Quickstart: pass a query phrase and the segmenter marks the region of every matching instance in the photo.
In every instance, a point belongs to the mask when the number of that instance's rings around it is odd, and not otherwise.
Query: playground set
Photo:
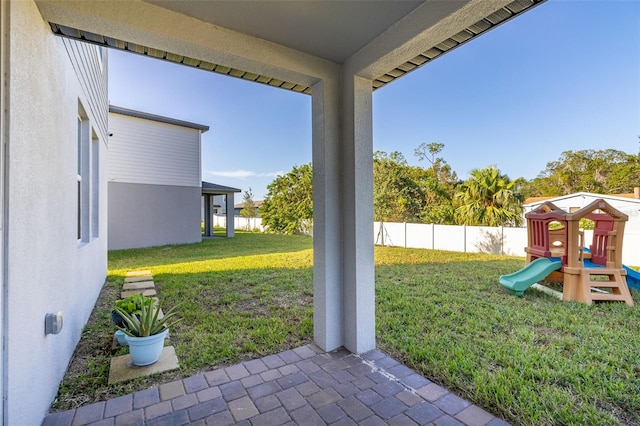
[[[630,306],[634,304],[628,287],[640,288],[640,274],[622,264],[622,247],[625,223],[629,217],[614,208],[601,198],[573,213],[568,213],[548,201],[525,215],[528,231],[528,245],[525,249],[526,253],[526,264],[524,268],[514,273],[500,277],[500,282],[510,293],[521,296],[526,289],[542,280],[561,283],[563,288],[562,299],[566,301],[577,301],[591,304],[595,301],[620,301]],[[584,232],[579,228],[580,219],[590,219],[594,224],[593,237],[589,248],[584,246]]]

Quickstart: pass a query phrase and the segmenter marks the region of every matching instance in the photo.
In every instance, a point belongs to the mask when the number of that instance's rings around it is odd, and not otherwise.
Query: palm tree
[[[508,176],[502,175],[495,165],[487,168],[471,170],[471,175],[459,188],[455,196],[456,209],[455,216],[458,224],[492,226],[519,226],[522,222],[522,196],[517,191],[520,180],[511,181]]]

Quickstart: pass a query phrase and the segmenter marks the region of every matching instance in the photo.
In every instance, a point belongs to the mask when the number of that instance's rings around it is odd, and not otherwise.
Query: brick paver
[[[492,420],[494,416],[482,409],[476,406],[469,406],[457,414],[455,418],[459,420],[465,424],[471,426],[483,426],[487,424]]]
[[[104,417],[108,418],[113,417],[128,412],[132,410],[133,398],[133,394],[127,395],[111,399],[106,402]]]
[[[163,416],[172,412],[172,406],[170,401],[163,401],[163,402],[149,406],[145,408],[145,419],[152,419]]]
[[[205,402],[222,396],[220,389],[217,387],[210,387],[212,388],[207,388],[197,392],[197,398],[199,402]]]
[[[281,407],[270,411],[263,414],[257,416],[251,419],[252,424],[264,426],[279,426],[291,421],[291,418],[285,409]]]
[[[371,408],[378,416],[386,420],[399,414],[404,412],[408,407],[405,405],[395,397],[389,397],[374,405]]]
[[[349,397],[338,402],[338,404],[351,418],[357,422],[373,415],[371,409],[359,400],[354,397]]]
[[[433,424],[436,426],[465,426],[465,424],[459,421],[454,418],[447,415],[443,415],[434,421]]]
[[[407,410],[405,413],[406,414],[415,421],[420,424],[427,424],[434,421],[440,417],[444,414],[439,408],[428,402],[422,402]]]
[[[428,401],[432,402],[437,400],[449,393],[447,390],[433,383],[431,383],[421,388],[416,391],[419,395]]]
[[[291,374],[280,378],[275,381],[284,389],[287,389],[296,386],[305,382],[309,380],[307,376],[300,372],[296,372],[298,373]]]
[[[304,346],[297,348],[293,349],[294,352],[303,359],[310,358],[316,355],[318,352],[315,350],[310,346]]]
[[[393,426],[415,426],[419,424],[417,423],[404,414],[401,413],[388,420],[388,425]]]
[[[208,383],[203,374],[196,375],[183,379],[184,386],[186,393],[193,393],[205,389],[209,387]]]
[[[275,381],[269,381],[271,382],[264,383],[260,385],[255,386],[247,390],[249,394],[254,399],[262,397],[268,395],[274,394],[282,390],[281,386]]]
[[[41,426],[69,426],[72,422],[75,415],[75,410],[69,410],[67,411],[59,412],[48,415],[44,420]]]
[[[98,403],[81,407],[77,409],[72,425],[74,426],[79,425],[83,425],[98,421],[102,419],[103,417],[105,402]]]
[[[296,423],[296,424],[308,426],[323,426],[326,424],[314,409],[308,405],[306,405],[292,412],[291,416]]]
[[[262,373],[260,373],[260,378],[265,382],[277,379],[278,378],[282,377],[282,374],[276,369],[272,369],[274,370],[269,370]]]
[[[307,345],[299,348],[207,372],[106,401],[63,412],[53,413],[44,419],[44,426],[99,425],[221,425],[253,426],[258,425],[386,425],[407,426],[433,424],[439,426],[505,426],[507,423],[451,393],[377,350],[358,355],[342,350],[324,354],[316,345]]]
[[[262,360],[268,368],[274,369],[285,365],[285,362],[277,355],[270,355],[263,358],[262,359]]]
[[[446,413],[450,415],[455,415],[471,405],[468,402],[457,396],[449,393],[434,402],[434,404]]]
[[[234,382],[227,383],[220,386],[220,390],[224,399],[228,402],[242,397],[247,395],[247,391],[240,381],[232,381]]]
[[[222,397],[202,403],[198,404],[192,407],[187,410],[189,417],[191,421],[196,421],[226,410],[227,407]]]
[[[263,372],[269,369],[262,360],[258,359],[254,360],[248,361],[244,363],[245,368],[249,371],[250,374],[255,374]]]
[[[256,416],[260,414],[258,410],[255,406],[252,400],[247,396],[246,396],[239,399],[232,401],[228,404],[229,410],[232,414],[236,421],[246,420],[252,417]]]
[[[261,413],[265,413],[275,409],[282,406],[282,404],[278,398],[274,395],[269,395],[255,400],[254,403],[256,407]]]
[[[287,410],[292,411],[303,406],[303,405],[307,404],[307,400],[294,388],[289,388],[277,393],[276,396]]]
[[[345,413],[338,405],[334,403],[321,408],[317,411],[320,416],[326,423],[330,424],[342,419],[346,417]]]
[[[185,395],[185,391],[182,379],[177,381],[174,381],[169,383],[163,384],[159,386],[159,391],[161,400],[164,401],[173,399],[177,397]]]
[[[198,402],[196,394],[187,394],[189,395],[184,395],[171,400],[172,406],[174,411],[177,411],[188,408],[197,404]]]
[[[243,364],[239,364],[225,368],[225,370],[228,376],[231,380],[238,380],[245,377],[249,376],[250,374],[247,370]]]

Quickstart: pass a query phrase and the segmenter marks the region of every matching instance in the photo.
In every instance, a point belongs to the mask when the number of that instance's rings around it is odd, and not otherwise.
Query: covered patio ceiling
[[[434,59],[535,6],[545,0],[515,0],[507,3],[493,0],[480,0],[486,10],[481,19],[462,26],[460,31],[438,37],[435,25],[445,18],[465,19],[464,10],[479,2],[458,0],[440,1],[234,1],[199,1],[143,0],[148,4],[174,12],[186,17],[242,34],[318,58],[341,65],[376,41],[387,43],[404,39],[407,28],[417,33],[433,23],[431,43],[420,52],[386,68],[378,69],[370,77],[374,90],[424,65]],[[151,45],[109,36],[65,24],[52,16],[49,22],[55,34],[127,51],[307,94],[312,94],[310,85],[281,79],[268,75],[188,56]],[[41,2],[45,12],[51,12],[51,2]]]

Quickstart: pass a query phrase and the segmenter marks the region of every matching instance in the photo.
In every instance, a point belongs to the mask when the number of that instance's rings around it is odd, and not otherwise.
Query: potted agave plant
[[[141,366],[149,365],[155,363],[159,358],[164,346],[164,340],[170,327],[179,321],[176,317],[176,310],[177,306],[173,308],[160,318],[160,304],[150,297],[143,301],[139,314],[131,314],[116,306],[114,310],[123,318],[124,326],[119,328],[126,336],[126,340],[128,344],[131,357],[134,365]]]

